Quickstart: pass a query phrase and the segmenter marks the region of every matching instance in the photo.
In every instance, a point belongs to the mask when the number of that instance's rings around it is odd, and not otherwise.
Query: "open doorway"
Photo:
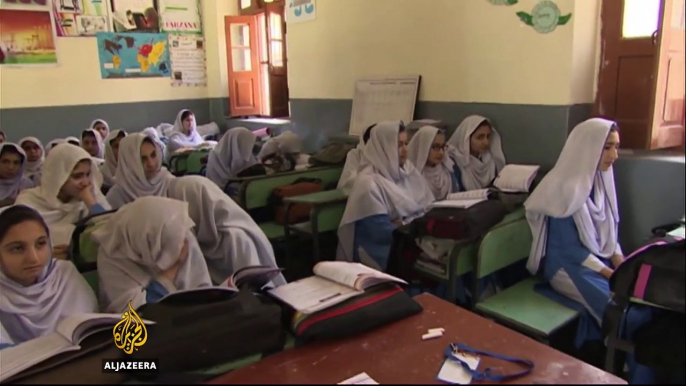
[[[230,113],[231,117],[257,117],[282,118],[290,116],[287,73],[286,30],[284,0],[237,0],[239,6],[240,16],[225,16],[225,26],[229,87]]]
[[[595,114],[617,121],[622,131],[622,146],[633,149],[648,149],[683,148],[685,139],[684,132],[685,103],[684,90],[684,0],[602,0],[601,25],[601,57],[598,90],[595,105]]]

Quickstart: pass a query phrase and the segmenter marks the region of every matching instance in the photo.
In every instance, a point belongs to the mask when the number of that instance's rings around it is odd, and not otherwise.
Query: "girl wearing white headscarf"
[[[168,197],[187,202],[189,206],[189,214],[195,225],[194,231],[203,254],[206,258],[212,280],[216,284],[223,282],[234,272],[244,267],[258,265],[276,267],[276,261],[272,247],[268,239],[252,218],[219,188],[206,178],[199,176],[185,176],[174,180],[170,185]],[[276,286],[285,284],[285,280],[281,274],[271,281]]]
[[[429,186],[436,200],[442,200],[446,198],[448,194],[459,191],[459,187],[457,178],[454,172],[454,164],[446,154],[446,149],[445,136],[438,128],[431,126],[422,126],[413,137],[408,146],[408,158],[420,172]]]
[[[122,139],[120,143],[118,165],[115,177],[116,183],[107,194],[107,201],[116,209],[141,197],[150,196],[166,196],[169,183],[175,178],[162,164],[162,156],[163,152],[160,143],[150,136],[140,133],[133,133]]]
[[[576,126],[570,134],[555,166],[544,178],[525,203],[526,216],[532,231],[533,242],[526,268],[533,274],[541,274],[555,292],[547,293],[544,288],[541,293],[570,307],[583,311],[577,334],[576,345],[580,346],[585,340],[602,339],[600,328],[605,309],[611,299],[609,279],[613,272],[625,259],[618,241],[618,230],[619,216],[612,165],[618,156],[619,134],[614,122],[594,117]],[[650,320],[651,308],[632,307],[625,315],[625,332],[630,338],[640,326]],[[632,355],[627,358],[632,382],[650,383],[653,375],[648,367],[636,365]]]
[[[106,138],[108,137],[110,133],[110,129],[108,124],[105,120],[101,119],[97,119],[91,122],[90,128],[96,130],[101,136],[101,138]]]
[[[0,207],[14,204],[15,201],[20,192],[34,187],[34,183],[28,178],[24,174],[26,168],[27,160],[26,154],[22,148],[15,144],[6,142],[0,145]]]
[[[102,175],[90,156],[86,151],[79,147],[65,143],[57,146],[50,152],[46,158],[41,180],[41,186],[26,190],[17,197],[17,204],[22,204],[33,208],[39,212],[53,233],[61,235],[68,229],[73,229],[73,225],[87,216],[102,213],[110,209],[110,206],[100,190],[102,183]],[[52,247],[59,248],[61,253],[68,245],[59,244]]]
[[[476,115],[472,115],[463,120],[449,140],[448,155],[459,168],[461,185],[459,190],[476,190],[483,189],[489,186],[504,167],[506,162],[502,149],[501,139],[498,133],[487,119]]]
[[[45,157],[47,157],[50,151],[59,144],[68,143],[66,139],[56,139],[49,142],[48,143],[45,147]]]
[[[154,303],[167,295],[178,291],[212,286],[207,266],[192,230],[194,224],[188,214],[188,204],[184,202],[162,197],[142,197],[118,210],[105,224],[93,233],[92,237],[99,245],[97,264],[98,268],[99,282],[100,305],[107,312],[121,312],[126,310],[130,302],[134,309],[146,303]]]
[[[99,132],[94,129],[87,129],[82,132],[81,143],[82,148],[88,152],[94,159],[98,166],[104,162],[104,141]]]
[[[80,139],[74,136],[71,136],[64,138],[64,142],[65,141],[73,145],[81,147],[81,143]]]
[[[253,155],[253,150],[257,137],[248,129],[241,127],[231,129],[223,135],[219,143],[210,153],[207,164],[206,176],[216,184],[223,190],[230,179],[235,177],[240,172],[258,163],[257,158]]]
[[[152,127],[148,127],[140,132],[151,137],[156,140],[163,151],[163,160],[169,159],[168,158],[167,145],[163,142],[157,129],[156,129]]]
[[[203,139],[197,131],[197,125],[194,114],[189,110],[184,109],[180,111],[177,115],[172,132],[169,136],[168,151],[170,156],[179,150],[187,148],[197,148],[204,144]]]
[[[349,151],[346,156],[346,159],[341,176],[338,182],[337,189],[340,189],[349,194],[352,189],[362,161],[362,153],[365,145],[369,139],[371,131],[376,125],[372,125],[366,129],[356,148]]]
[[[48,228],[41,216],[34,210],[22,205],[18,205],[0,210],[0,349],[15,345],[52,333],[63,318],[76,314],[97,312],[98,304],[92,289],[71,262],[53,259],[51,253],[50,238]]]
[[[433,194],[419,172],[410,162],[406,162],[407,154],[407,136],[400,121],[388,121],[377,124],[371,132],[370,138],[363,150],[363,164],[350,195],[338,232],[339,239],[338,260],[357,261],[381,270],[385,269],[392,241],[392,231],[400,225],[407,223],[424,214],[427,208],[434,200]]]
[[[284,155],[287,154],[296,154],[301,152],[302,143],[300,137],[296,134],[290,131],[285,131],[279,135],[268,139],[262,147],[257,157],[260,161],[264,162],[265,158],[271,155],[276,154]]]
[[[100,168],[104,178],[103,186],[110,188],[115,185],[115,177],[118,164],[119,148],[121,140],[128,134],[123,130],[114,130],[109,134],[105,140],[106,149],[104,162]]]
[[[27,158],[25,173],[25,176],[33,182],[35,186],[39,186],[40,182],[42,168],[46,153],[41,141],[34,137],[24,137],[19,142],[19,146],[23,149],[26,154]]]

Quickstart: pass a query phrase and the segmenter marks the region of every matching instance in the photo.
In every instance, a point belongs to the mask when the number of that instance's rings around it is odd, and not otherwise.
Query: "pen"
[[[337,297],[343,294],[339,293],[337,293],[330,296],[320,299],[319,302],[322,303]]]

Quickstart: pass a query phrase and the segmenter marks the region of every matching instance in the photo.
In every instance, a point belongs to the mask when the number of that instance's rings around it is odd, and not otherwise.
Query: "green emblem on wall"
[[[542,34],[546,34],[554,31],[558,25],[565,25],[571,18],[573,14],[570,13],[562,17],[559,7],[553,2],[549,0],[543,0],[536,5],[530,14],[523,12],[518,12],[516,13],[520,20],[526,24],[533,27],[536,31]]]
[[[514,5],[518,3],[518,0],[488,0],[491,4],[496,5],[505,5],[509,6]]]

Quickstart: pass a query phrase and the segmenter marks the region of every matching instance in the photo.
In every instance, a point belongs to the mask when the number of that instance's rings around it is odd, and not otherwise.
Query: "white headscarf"
[[[87,133],[91,133],[95,136],[98,146],[98,150],[97,154],[92,156],[97,159],[95,160],[103,160],[104,146],[103,139],[101,135],[97,130],[93,129],[87,129],[83,131],[81,144],[83,144],[83,138],[86,134]]]
[[[101,167],[101,171],[103,175],[104,179],[104,185],[111,187],[114,186],[116,178],[115,177],[118,164],[118,160],[115,156],[114,152],[112,148],[111,142],[115,140],[119,135],[123,133],[124,137],[128,134],[123,130],[112,130],[109,134],[105,140],[105,145],[106,149],[105,154],[105,158],[104,162]]]
[[[35,187],[32,181],[24,175],[27,163],[27,158],[25,153],[21,147],[13,143],[6,142],[1,144],[0,145],[0,154],[5,147],[13,147],[23,158],[22,164],[19,171],[17,173],[14,178],[8,180],[0,179],[0,200],[15,199],[21,191]]]
[[[163,150],[164,159],[166,160],[168,157],[167,149],[167,145],[161,140],[158,130],[152,127],[148,127],[141,131],[141,133],[145,134],[155,139],[159,145]]]
[[[182,116],[185,112],[190,110],[185,109],[180,111],[177,115],[172,132],[169,136],[169,153],[172,154],[178,150],[185,147],[196,147],[200,145],[204,142],[197,130],[197,123],[194,114],[189,135],[184,134]]]
[[[206,178],[199,176],[185,176],[174,180],[169,186],[169,197],[187,202],[190,217],[195,224],[194,232],[197,236],[198,243],[208,263],[212,279],[216,283],[222,282],[237,270],[251,265],[277,266],[272,246],[263,232],[251,217],[220,189]],[[284,276],[280,275],[271,281],[276,286],[285,284]]]
[[[533,239],[532,248],[527,265],[528,270],[534,274],[538,271],[541,258],[545,255],[547,236],[547,217],[562,218],[573,216],[582,244],[598,257],[608,258],[617,253],[621,253],[617,239],[617,233],[619,218],[613,172],[612,168],[604,172],[599,171],[598,167],[606,141],[614,122],[594,117],[576,126],[570,134],[554,168],[547,174],[525,203],[526,216],[532,231]],[[593,198],[589,197],[593,191]]]
[[[452,172],[453,164],[446,154],[443,158],[443,163],[432,167],[426,165],[433,142],[439,132],[438,128],[430,126],[422,126],[413,137],[408,146],[408,159],[419,170],[429,186],[436,199],[439,200],[445,199],[452,189]]]
[[[352,189],[362,161],[362,153],[365,144],[361,137],[357,147],[349,151],[346,156],[346,160],[340,177],[338,183],[337,188],[349,193]]]
[[[65,140],[63,141],[68,142],[76,142],[80,147],[81,143],[80,139],[74,136],[70,136],[63,139]]]
[[[100,287],[100,305],[107,312],[121,312],[127,308],[129,301],[135,309],[147,302],[145,288],[163,272],[177,263],[184,240],[189,240],[189,254],[179,270],[173,284],[176,290],[183,290],[212,286],[207,266],[197,242],[191,231],[194,225],[188,214],[188,203],[161,197],[142,197],[131,203],[124,206],[109,218],[107,222],[92,234],[93,239],[99,244],[98,259],[97,263]]]
[[[48,143],[45,148],[45,157],[47,157],[48,153],[55,147],[60,144],[67,143],[67,140],[65,139],[56,139],[49,142]]]
[[[18,344],[53,332],[61,319],[75,314],[97,312],[98,306],[96,298],[93,291],[71,262],[55,260],[50,257],[47,265],[35,284],[28,286],[24,286],[7,277],[0,267],[0,329],[4,331],[0,336],[0,344]],[[11,207],[0,210],[0,221],[6,221],[2,216],[3,211]]]
[[[24,137],[19,142],[20,148],[25,142],[29,142],[33,143],[38,146],[41,150],[42,154],[39,160],[32,162],[27,160],[26,164],[26,168],[24,172],[26,177],[29,178],[37,185],[40,181],[40,176],[43,164],[46,154],[46,150],[39,139],[35,137]]]
[[[122,139],[120,143],[118,165],[115,177],[116,183],[112,189],[107,193],[107,198],[115,209],[140,197],[151,196],[166,196],[168,185],[175,178],[162,164],[163,151],[159,143],[154,137],[139,133],[133,133]],[[160,163],[158,172],[150,181],[146,177],[141,159],[140,150],[143,143],[146,138],[150,138],[156,146],[158,151],[158,158]]]
[[[105,120],[101,119],[96,119],[92,121],[90,125],[90,128],[93,129],[95,128],[96,124],[101,123],[106,127],[106,131],[107,133],[106,137],[109,137],[110,133],[111,133],[110,128],[108,124]]]
[[[258,163],[257,158],[253,155],[253,150],[257,137],[248,129],[241,127],[231,129],[223,135],[218,145],[211,151],[208,159],[206,176],[223,190],[230,179],[234,177],[243,170]]]
[[[41,186],[26,190],[19,195],[16,202],[33,208],[39,212],[49,226],[64,224],[72,225],[88,215],[89,210],[83,202],[74,200],[64,204],[58,197],[61,187],[66,183],[77,164],[82,161],[87,160],[91,162],[91,179],[93,194],[98,204],[109,211],[110,207],[100,190],[102,183],[102,175],[89,154],[80,147],[65,143],[53,148],[46,158],[41,179]]]
[[[434,201],[433,194],[417,169],[409,161],[401,168],[399,164],[398,145],[399,121],[385,121],[377,124],[371,132],[370,138],[363,151],[363,160],[360,171],[350,194],[343,217],[338,230],[339,244],[337,260],[353,261],[353,245],[355,230],[355,222],[368,217],[381,214],[389,215],[392,221],[399,220],[407,222],[424,214],[428,205]],[[371,264],[371,262],[363,261],[362,263]]]
[[[495,128],[491,124],[491,137],[490,150],[484,154],[481,155],[480,159],[471,155],[470,150],[470,138],[473,133],[484,121],[490,124],[489,120],[481,116],[473,115],[463,120],[449,140],[449,156],[453,158],[458,165],[461,171],[462,184],[466,190],[476,190],[485,188],[492,182],[505,165],[506,161],[502,149],[501,139]]]
[[[269,139],[268,139],[258,154],[257,158],[261,160],[264,158],[276,153],[281,154],[287,154],[300,153],[302,144],[300,137],[296,134],[290,131],[286,131],[277,136]]]

